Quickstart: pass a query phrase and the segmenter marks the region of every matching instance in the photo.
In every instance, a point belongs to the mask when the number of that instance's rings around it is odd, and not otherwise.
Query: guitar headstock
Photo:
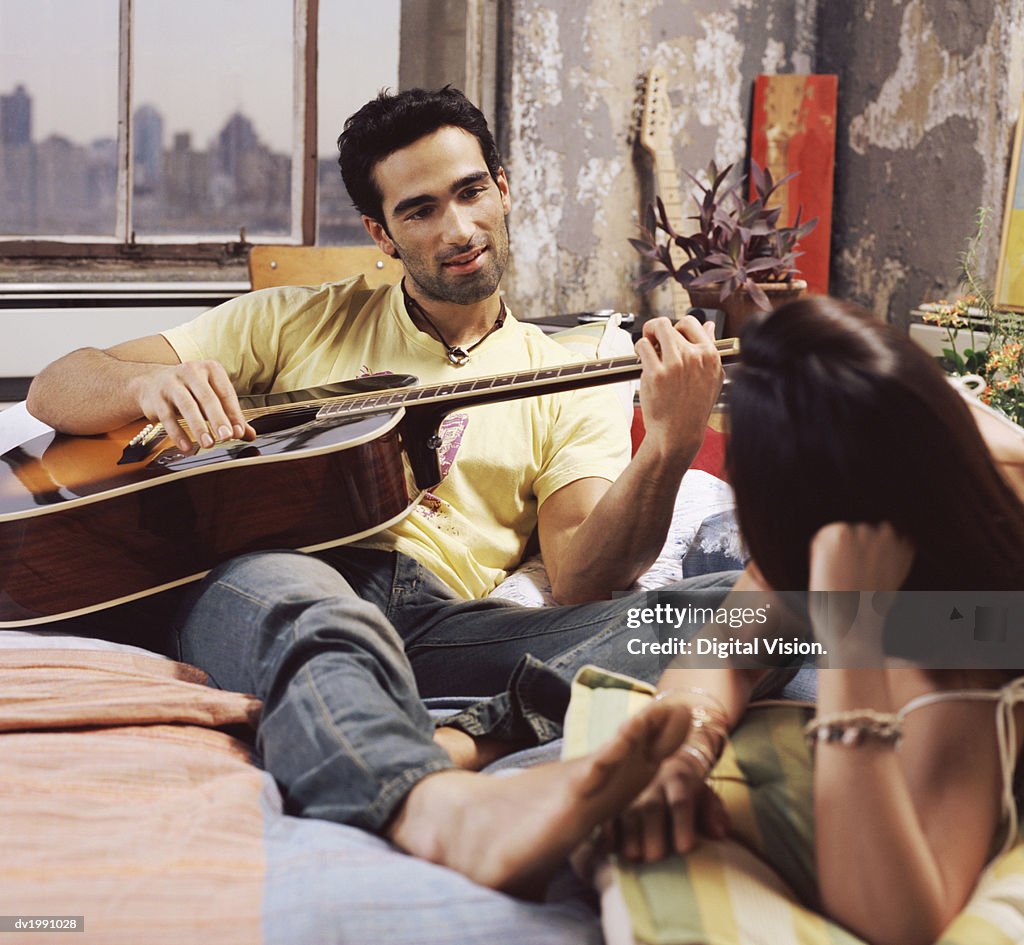
[[[665,75],[660,67],[654,67],[643,76],[640,82],[638,143],[653,156],[671,147],[671,107]]]

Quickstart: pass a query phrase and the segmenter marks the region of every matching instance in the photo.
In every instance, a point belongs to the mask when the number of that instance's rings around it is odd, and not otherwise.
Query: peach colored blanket
[[[172,661],[127,653],[39,649],[0,653],[0,916],[84,916],[85,934],[49,933],[4,936],[12,941],[76,943],[179,945],[184,942],[259,943],[264,866],[263,823],[260,799],[265,777],[250,763],[247,745],[219,729],[224,726],[253,726],[261,708],[256,698],[207,688],[201,671]]]

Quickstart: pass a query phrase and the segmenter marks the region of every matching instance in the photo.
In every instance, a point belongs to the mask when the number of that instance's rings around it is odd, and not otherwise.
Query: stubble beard
[[[471,305],[485,300],[496,292],[508,263],[509,247],[507,228],[503,219],[500,228],[495,231],[495,239],[488,244],[484,264],[481,269],[469,276],[447,276],[441,264],[432,261],[426,264],[417,258],[411,258],[402,253],[400,257],[410,278],[425,298],[430,301],[463,305]]]

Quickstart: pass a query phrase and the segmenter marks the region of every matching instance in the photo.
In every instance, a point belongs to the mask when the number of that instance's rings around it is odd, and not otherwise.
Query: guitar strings
[[[401,406],[403,402],[415,399],[427,399],[452,386],[465,386],[470,391],[478,388],[481,383],[503,380],[512,387],[518,382],[523,384],[536,383],[536,374],[550,369],[540,369],[536,371],[517,372],[511,375],[500,374],[483,376],[470,380],[404,388],[394,388],[372,393],[360,393],[344,394],[292,404],[283,404],[252,408],[244,412],[253,418],[283,414],[308,412],[313,406],[321,407],[346,404],[356,410]],[[628,356],[562,365],[570,373],[577,373],[582,366],[590,369],[585,373],[590,376],[602,372],[625,368],[633,368],[641,366],[639,358]],[[720,358],[738,354],[737,338],[715,339],[715,346]],[[398,401],[398,403],[377,403],[381,397]]]
[[[447,388],[465,386],[470,391],[478,388],[481,383],[504,380],[512,387],[520,377],[523,384],[536,383],[536,375],[549,369],[521,372],[510,375],[495,375],[483,376],[470,380],[406,388],[385,389],[378,392],[343,394],[296,403],[268,405],[243,409],[243,415],[248,422],[266,417],[286,417],[291,414],[299,415],[326,407],[342,407],[342,413],[355,413],[401,406],[412,399],[427,400]],[[577,373],[582,366],[589,368],[588,375],[624,368],[635,368],[640,366],[639,358],[628,356],[559,366],[569,369],[569,373]],[[715,340],[716,349],[720,357],[735,355],[739,351],[737,338]],[[177,424],[184,430],[188,425],[180,417]],[[393,401],[381,403],[382,398]],[[415,391],[415,398],[410,396]]]
[[[536,382],[536,371],[512,375],[492,375],[455,383],[449,382],[432,385],[387,389],[370,394],[362,393],[347,394],[312,400],[296,404],[284,404],[253,408],[244,412],[256,419],[263,416],[297,414],[307,412],[313,407],[338,406],[348,407],[353,413],[363,410],[384,409],[416,400],[426,401],[445,392],[445,397],[453,386],[464,387],[467,392],[480,389],[481,384],[488,381],[505,380],[510,388],[519,383],[525,385]],[[618,368],[629,368],[640,367],[639,359],[630,357],[590,362],[588,376]],[[574,364],[565,366],[576,370],[580,365]]]

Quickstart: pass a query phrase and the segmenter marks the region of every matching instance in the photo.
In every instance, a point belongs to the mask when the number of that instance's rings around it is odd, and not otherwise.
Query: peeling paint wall
[[[813,53],[815,5],[809,0],[769,5],[751,0],[722,3],[715,0],[582,0],[511,0],[510,69],[503,147],[514,194],[511,227],[513,262],[505,287],[516,311],[535,316],[608,307],[639,312],[671,309],[668,292],[641,299],[631,285],[640,272],[639,258],[626,240],[636,234],[642,206],[651,192],[652,169],[649,161],[637,158],[634,146],[638,78],[654,65],[663,68],[670,91],[675,163],[679,171],[699,172],[713,158],[722,165],[746,156],[752,80],[760,72],[805,70]]]
[[[923,299],[953,295],[956,289],[960,256],[974,230],[975,213],[983,206],[993,210],[980,254],[983,277],[994,283],[1012,133],[1024,88],[1024,2],[1020,0],[873,0],[851,4],[826,4],[831,13],[820,22],[817,69],[839,73],[839,120],[832,274],[834,292],[867,305],[880,316],[904,325],[912,308]]]
[[[505,95],[502,143],[513,189],[511,231],[514,263],[505,286],[516,311],[533,316],[610,307],[640,312],[669,310],[668,292],[643,300],[632,288],[640,260],[626,241],[635,234],[642,205],[650,191],[651,167],[634,156],[633,132],[637,77],[656,64],[665,70],[671,93],[675,163],[680,172],[745,158],[753,78],[761,72],[819,72],[839,75],[839,112],[833,240],[832,288],[897,322],[905,322],[914,304],[954,292],[959,260],[980,206],[995,210],[981,256],[985,277],[994,278],[1012,132],[1024,90],[1024,0],[703,0],[506,0]]]

